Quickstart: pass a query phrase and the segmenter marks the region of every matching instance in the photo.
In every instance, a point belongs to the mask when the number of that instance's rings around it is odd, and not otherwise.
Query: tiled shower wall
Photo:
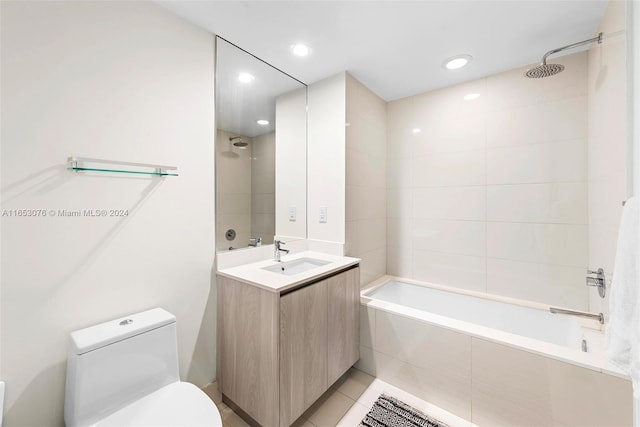
[[[216,251],[227,251],[230,247],[237,248],[247,247],[250,237],[262,237],[264,244],[272,244],[275,231],[275,133],[273,132],[253,137],[241,136],[250,145],[244,149],[233,147],[228,139],[237,135],[218,129],[216,139],[216,187]],[[236,230],[236,238],[231,241],[226,240],[225,233],[229,229]]]
[[[589,308],[584,282],[588,253],[587,206],[587,52],[582,52],[553,60],[566,66],[565,72],[545,79],[528,79],[522,76],[526,68],[512,70],[470,82],[387,103],[387,273],[394,275],[477,291],[581,309]],[[481,94],[476,100],[463,100],[464,96],[471,93]]]
[[[238,135],[222,130],[217,130],[216,143],[216,251],[227,251],[230,247],[237,248],[247,246],[251,232],[251,166],[252,138],[243,136],[243,140],[249,143],[248,147],[244,149],[233,147],[228,139]],[[236,238],[229,242],[225,237],[225,232],[229,229],[236,230]]]
[[[251,237],[261,237],[263,244],[272,244],[275,233],[275,133],[271,132],[253,138],[251,161]]]
[[[626,184],[628,168],[627,160],[632,158],[632,151],[627,148],[627,123],[628,119],[626,102],[627,90],[626,2],[609,2],[598,30],[605,34],[602,44],[594,45],[589,53],[589,73],[588,77],[589,151],[588,179],[589,183],[589,265],[592,269],[603,268],[607,277],[607,283],[611,284],[622,205],[622,201],[628,197]],[[600,298],[594,287],[590,291],[590,311],[603,312],[608,315],[609,309],[608,292],[605,300]]]
[[[386,117],[385,102],[361,83],[347,73],[346,78],[346,187],[345,226],[345,255],[362,258],[360,280],[362,285],[368,283],[385,274],[386,264],[386,193],[385,189],[386,157]]]

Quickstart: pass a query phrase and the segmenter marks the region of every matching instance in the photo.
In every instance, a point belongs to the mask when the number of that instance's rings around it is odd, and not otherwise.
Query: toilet
[[[176,322],[175,316],[159,307],[119,319],[72,332],[68,355],[64,415],[67,427],[83,426],[222,426],[220,414],[213,401],[201,390],[193,384],[180,381],[178,365]]]

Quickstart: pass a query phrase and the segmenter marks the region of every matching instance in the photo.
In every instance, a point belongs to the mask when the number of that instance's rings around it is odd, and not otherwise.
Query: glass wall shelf
[[[80,157],[69,157],[67,160],[69,170],[77,172],[95,172],[118,173],[158,176],[179,176],[178,173],[168,171],[177,171],[177,167],[173,166],[152,164],[128,162]],[[88,166],[87,163],[112,164],[122,166],[129,166],[142,169],[147,168],[153,170],[137,170],[108,168]]]

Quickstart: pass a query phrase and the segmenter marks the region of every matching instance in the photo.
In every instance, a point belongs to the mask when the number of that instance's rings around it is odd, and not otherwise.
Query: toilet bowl
[[[180,381],[178,370],[178,361],[175,316],[159,307],[119,319],[72,332],[68,355],[64,416],[67,427],[102,426],[222,426],[220,414],[212,400],[195,385]]]

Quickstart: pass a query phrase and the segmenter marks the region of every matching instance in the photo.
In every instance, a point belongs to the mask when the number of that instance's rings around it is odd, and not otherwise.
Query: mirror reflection
[[[276,161],[278,149],[306,154],[306,86],[298,81],[222,38],[217,37],[216,54],[216,251],[223,251],[271,244],[277,232],[276,221],[277,200],[279,196],[289,197],[276,191]],[[306,170],[298,169],[289,179],[306,189]],[[300,215],[290,221],[297,224],[298,228],[306,229],[304,216]],[[288,202],[293,205],[306,203],[306,195],[298,193],[303,200]],[[302,94],[294,97],[302,102],[288,102],[292,94]],[[304,232],[289,237],[306,238]],[[275,106],[286,102],[286,108]]]

